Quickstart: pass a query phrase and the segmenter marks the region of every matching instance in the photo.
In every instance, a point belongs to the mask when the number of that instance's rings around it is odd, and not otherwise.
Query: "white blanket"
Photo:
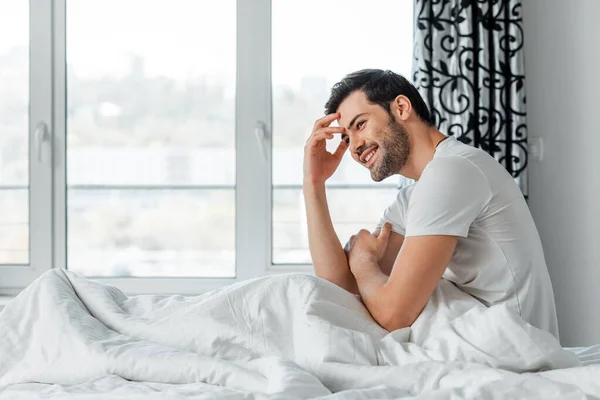
[[[430,399],[465,398],[539,398],[582,399],[589,395],[600,396],[599,367],[582,367],[574,355],[562,349],[552,336],[529,325],[502,306],[486,308],[447,281],[441,281],[425,309],[412,328],[389,333],[375,323],[358,298],[328,282],[308,275],[281,275],[250,280],[195,297],[171,296],[142,296],[128,297],[117,289],[63,270],[54,270],[45,274],[24,291],[0,313],[0,399],[60,398],[85,399],[213,398],[220,395],[230,398],[425,398]],[[535,372],[573,367],[564,371]]]

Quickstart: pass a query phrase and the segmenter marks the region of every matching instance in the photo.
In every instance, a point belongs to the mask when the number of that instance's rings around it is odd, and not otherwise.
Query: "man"
[[[415,88],[403,77],[390,71],[362,70],[349,75],[333,87],[326,108],[326,116],[316,121],[313,132],[305,146],[303,187],[308,219],[309,244],[316,275],[360,296],[376,321],[389,331],[410,326],[420,314],[440,279],[445,278],[487,306],[503,303],[532,325],[558,336],[554,297],[539,235],[525,200],[518,186],[502,166],[488,154],[444,135],[436,129],[426,104]],[[395,202],[384,212],[382,220],[373,234],[364,230],[353,236],[344,250],[334,231],[326,200],[325,182],[335,171],[347,149],[354,160],[369,169],[373,180],[380,181],[394,174],[400,174],[418,182],[401,190]],[[326,151],[326,140],[334,138],[334,134],[342,134],[342,140],[334,154]],[[329,126],[337,120],[339,126]]]

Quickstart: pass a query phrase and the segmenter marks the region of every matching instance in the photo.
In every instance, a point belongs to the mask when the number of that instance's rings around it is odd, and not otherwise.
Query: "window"
[[[29,147],[28,131],[29,127],[29,10],[27,2],[3,0],[0,3],[0,35],[3,39],[0,43],[0,201],[0,264],[25,265],[29,264]]]
[[[272,260],[274,264],[299,264],[310,263],[302,189],[302,161],[304,144],[316,119],[324,115],[324,106],[332,86],[348,73],[365,68],[388,68],[410,77],[412,61],[412,1],[373,0],[366,7],[364,1],[307,0],[294,2],[274,0],[272,5],[273,21],[273,141],[273,223]],[[333,222],[342,244],[353,234],[364,228],[372,230],[381,217],[383,211],[394,199],[399,185],[405,181],[392,177],[378,184],[372,181],[367,170],[356,163],[347,154],[338,170],[328,182],[328,201]],[[339,143],[339,139],[328,142],[328,148],[333,152]]]
[[[64,268],[117,285],[128,292],[192,293],[271,272],[310,270],[302,193],[302,149],[315,119],[321,117],[330,86],[351,71],[371,67],[386,67],[409,75],[412,59],[412,0],[376,0],[367,6],[362,1],[202,0],[54,0],[0,0],[0,94],[0,291],[22,288],[49,268]],[[342,241],[361,228],[372,229],[402,183],[396,177],[374,184],[366,171],[347,157],[327,186],[333,220]]]
[[[46,1],[36,0],[28,2],[13,0],[0,0],[0,63],[0,287],[6,290],[23,287],[51,266],[50,256],[52,243],[51,230],[51,173],[52,155],[50,151],[51,89],[51,61],[50,42],[51,22],[48,18],[50,8]]]
[[[67,0],[67,265],[69,269],[91,276],[149,276],[235,277],[235,174],[236,6],[234,0],[207,2],[192,0],[149,1],[145,0]]]

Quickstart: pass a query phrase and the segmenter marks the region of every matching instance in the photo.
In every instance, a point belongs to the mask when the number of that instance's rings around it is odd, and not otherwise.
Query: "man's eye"
[[[366,121],[362,121],[360,122],[356,125],[357,129],[361,129],[365,122]]]

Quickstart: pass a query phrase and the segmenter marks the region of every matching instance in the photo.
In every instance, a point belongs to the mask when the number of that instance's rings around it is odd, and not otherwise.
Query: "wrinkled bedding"
[[[270,276],[242,282],[194,297],[149,295],[128,297],[115,288],[59,268],[44,274],[0,312],[0,399],[64,398],[69,399],[212,399],[218,397],[251,399],[272,398],[357,398],[489,399],[504,398],[543,399],[569,399],[600,398],[600,365],[584,365],[574,353],[563,349],[552,335],[533,327],[503,306],[485,307],[447,281],[442,280],[419,318],[412,327],[389,333],[376,324],[358,298],[331,283],[312,276],[295,274]]]

